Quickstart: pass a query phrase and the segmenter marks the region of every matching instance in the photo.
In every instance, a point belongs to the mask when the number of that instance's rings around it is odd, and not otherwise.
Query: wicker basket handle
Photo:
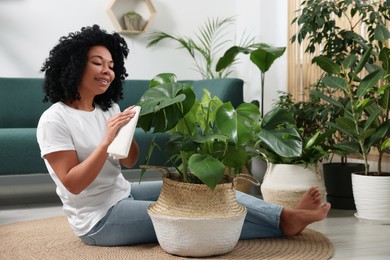
[[[260,186],[260,182],[255,178],[251,175],[246,173],[241,173],[236,176],[235,177],[233,180],[233,186],[234,188],[237,184],[238,179],[241,179],[249,182],[257,186]]]

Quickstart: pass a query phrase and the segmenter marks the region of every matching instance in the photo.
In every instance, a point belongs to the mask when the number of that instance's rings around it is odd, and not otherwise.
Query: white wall
[[[111,0],[0,0],[0,77],[43,77],[39,70],[50,50],[58,41],[60,37],[85,26],[91,25],[96,23],[110,32],[115,29],[105,11]],[[287,1],[281,0],[198,0],[194,1],[184,0],[152,0],[158,12],[148,30],[160,30],[172,34],[193,35],[207,18],[237,16],[237,36],[244,32],[255,37],[257,41],[279,46],[287,46]],[[200,74],[193,70],[192,58],[183,50],[177,49],[173,42],[163,42],[152,48],[146,48],[145,34],[139,35],[123,35],[128,43],[130,52],[126,65],[130,79],[149,79],[160,72],[173,72],[181,79],[200,79]],[[287,53],[282,58],[278,59],[266,75],[266,110],[276,98],[277,90],[286,90],[287,72]],[[240,63],[236,67],[236,76],[245,80],[245,100],[249,101],[260,98],[260,72],[249,60],[248,56],[241,56]]]

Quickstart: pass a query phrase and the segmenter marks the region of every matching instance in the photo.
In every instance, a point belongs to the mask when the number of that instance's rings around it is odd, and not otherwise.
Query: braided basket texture
[[[246,208],[237,202],[234,190],[231,183],[220,184],[212,191],[206,185],[200,184],[192,184],[175,181],[165,177],[163,179],[163,187],[159,199],[154,203],[149,206],[148,211],[153,223],[160,246],[167,252],[171,254],[183,256],[200,257],[224,254],[233,250],[238,241],[246,214]]]

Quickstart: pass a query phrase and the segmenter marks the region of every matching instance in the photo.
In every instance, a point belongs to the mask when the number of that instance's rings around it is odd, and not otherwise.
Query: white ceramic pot
[[[352,175],[352,185],[353,193],[357,211],[355,215],[360,221],[369,223],[378,224],[390,224],[390,176],[368,176],[360,174],[354,173]]]
[[[308,166],[292,164],[269,164],[267,168],[261,188],[263,199],[269,202],[287,207],[294,207],[306,191],[313,186],[317,186],[322,194],[324,204],[326,201],[326,191],[324,183],[323,173],[312,166]]]

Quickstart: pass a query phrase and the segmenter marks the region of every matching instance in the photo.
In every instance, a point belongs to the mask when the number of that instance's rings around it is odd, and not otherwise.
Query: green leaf
[[[379,104],[384,110],[390,109],[390,85],[386,84],[382,86],[383,90],[382,90],[383,92],[381,96],[380,95]]]
[[[336,149],[343,151],[343,152],[348,154],[355,153],[360,153],[360,147],[358,143],[356,142],[342,142],[344,143],[339,143],[334,145],[333,148]]]
[[[306,148],[310,148],[316,145],[321,138],[320,132],[319,131],[315,133],[308,141],[305,147]]]
[[[330,58],[321,55],[312,59],[312,63],[316,63],[320,68],[329,74],[334,74],[339,75],[340,73],[340,66],[331,60]]]
[[[276,59],[283,55],[286,49],[285,47],[275,47],[269,46],[264,44],[255,50],[251,52],[250,57],[250,59],[260,70],[263,73],[267,72],[273,63]]]
[[[184,84],[180,83],[164,83],[160,85],[156,85],[145,92],[138,103],[141,108],[141,116],[138,121],[138,123],[147,133],[152,127],[154,132],[164,132],[175,127],[178,123],[190,109],[196,98],[191,88]]]
[[[367,92],[377,84],[379,80],[380,80],[386,75],[386,71],[382,69],[380,69],[369,74],[363,78],[358,87],[357,94],[357,96],[361,97],[365,95],[366,95]]]
[[[364,67],[368,60],[371,54],[372,49],[371,45],[364,53],[361,59],[357,65],[354,72],[354,76],[353,77],[357,75]]]
[[[378,118],[378,117],[382,112],[380,108],[378,109],[372,110],[371,113],[366,121],[364,125],[364,130],[366,130],[371,127],[371,126]]]
[[[353,138],[357,138],[356,127],[355,123],[352,119],[344,117],[338,117],[340,118],[336,118],[336,124],[335,124],[331,122],[327,123],[332,127],[334,127],[336,128],[342,132],[352,137]]]
[[[343,67],[346,69],[352,68],[355,63],[357,59],[356,55],[355,55],[352,54],[347,57],[342,62]]]
[[[378,24],[375,29],[374,32],[374,38],[379,41],[384,41],[390,38],[390,33],[388,29],[383,25],[382,24]]]
[[[250,126],[256,123],[260,113],[258,109],[255,105],[248,103],[243,103],[235,110],[231,103],[227,102],[220,107],[219,108],[216,115],[216,124],[218,128],[222,133],[226,135],[238,146],[242,145],[246,143],[251,139],[253,130]]]
[[[172,73],[162,73],[157,75],[150,81],[149,86],[149,88],[166,83],[170,83],[177,82],[176,75]]]
[[[295,121],[293,116],[292,113],[286,111],[286,110],[280,108],[276,108],[269,111],[269,112],[265,114],[261,124],[263,129],[274,129],[283,124],[295,124]]]
[[[139,104],[142,108],[140,116],[146,115],[151,113],[155,113],[162,109],[185,100],[186,96],[180,92],[183,88],[183,84],[179,83],[166,83],[168,84],[158,85],[154,87],[147,90],[140,99]]]
[[[390,121],[388,120],[387,120],[377,129],[375,129],[375,133],[369,136],[369,139],[367,145],[369,146],[373,146],[381,143],[380,140],[381,140],[387,135],[389,135],[390,127]]]
[[[241,146],[237,148],[236,146],[232,145],[228,145],[228,148],[225,155],[223,159],[223,164],[228,167],[231,168],[240,168],[244,165],[245,165],[248,159],[247,151],[245,146]]]
[[[193,141],[193,142],[201,144],[212,141],[213,140],[219,140],[225,142],[229,139],[229,137],[225,135],[216,133],[214,134],[208,134],[204,136],[205,135],[195,135],[189,138]]]
[[[329,76],[325,76],[322,81],[325,85],[332,88],[339,89],[345,91],[348,85],[348,84],[345,79],[339,77]]]
[[[382,61],[382,65],[385,70],[389,73],[390,73],[390,49],[386,47],[385,47],[380,51],[379,56],[379,60]]]
[[[237,55],[240,53],[248,54],[251,50],[249,48],[245,48],[238,46],[234,46],[230,48],[224,53],[224,54],[218,61],[216,67],[216,71],[218,72],[230,66],[235,60]]]
[[[193,154],[189,159],[188,164],[190,172],[198,178],[212,190],[218,185],[224,176],[225,168],[224,164],[210,155],[198,154]]]
[[[331,97],[325,95],[321,92],[316,90],[312,90],[311,94],[312,93],[315,96],[326,101],[335,106],[343,108],[344,107],[342,103],[336,100],[331,98]]]
[[[288,129],[274,129],[272,132],[266,129],[262,129],[258,137],[269,147],[276,153],[284,157],[296,157],[301,156],[302,152],[302,141],[299,134],[295,129],[292,128]]]
[[[384,141],[381,146],[380,149],[383,151],[387,149],[390,149],[390,139],[388,139]]]

